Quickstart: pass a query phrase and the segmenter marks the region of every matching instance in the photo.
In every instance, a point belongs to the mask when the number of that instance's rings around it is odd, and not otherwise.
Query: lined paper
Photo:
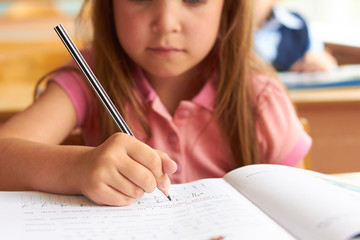
[[[142,239],[209,239],[219,237],[226,239],[238,239],[242,238],[257,239],[294,239],[290,235],[257,208],[222,179],[207,179],[185,184],[173,185],[169,191],[172,201],[170,201],[158,190],[139,199],[131,205],[126,207],[115,207],[97,206],[83,196],[72,196],[33,192],[0,192],[1,201],[0,210],[1,215],[6,214],[10,216],[5,222],[3,216],[0,221],[0,226],[4,227],[3,236],[7,239],[34,239],[38,240],[45,239],[129,239],[133,240]]]

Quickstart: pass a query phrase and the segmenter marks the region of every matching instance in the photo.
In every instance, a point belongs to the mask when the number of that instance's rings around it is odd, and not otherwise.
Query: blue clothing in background
[[[258,54],[265,62],[273,65],[277,71],[287,71],[291,65],[304,56],[304,55],[308,50],[315,55],[323,51],[323,44],[320,42],[315,40],[311,35],[308,27],[304,19],[298,14],[287,10],[281,7],[275,7],[269,19],[255,32],[255,48]]]

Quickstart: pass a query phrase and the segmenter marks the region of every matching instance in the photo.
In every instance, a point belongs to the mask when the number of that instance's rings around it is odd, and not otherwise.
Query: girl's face
[[[132,60],[142,67],[145,71],[153,77],[160,78],[171,78],[185,73],[199,64],[208,54],[214,45],[218,35],[219,28],[223,4],[224,0],[113,0],[115,23],[118,38],[122,47]]]

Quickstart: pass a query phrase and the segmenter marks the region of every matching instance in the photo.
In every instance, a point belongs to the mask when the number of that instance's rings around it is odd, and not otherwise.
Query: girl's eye
[[[133,4],[142,6],[145,5],[151,4],[153,0],[128,0],[128,1],[133,3]]]
[[[153,0],[130,0],[128,1],[135,2],[141,2],[139,3],[144,2],[150,2]]]
[[[206,0],[184,0],[184,2],[191,4],[198,4],[206,2]],[[130,0],[128,1],[137,2],[150,2],[153,0]]]
[[[184,0],[184,2],[191,4],[199,4],[204,2],[207,0]]]

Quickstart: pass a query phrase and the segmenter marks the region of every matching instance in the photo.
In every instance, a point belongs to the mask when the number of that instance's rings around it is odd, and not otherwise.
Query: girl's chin
[[[180,77],[182,76],[187,78],[191,78],[192,75],[197,73],[199,70],[199,65],[195,65],[195,66],[189,64],[185,64],[181,66],[180,65],[166,65],[166,63],[165,63],[161,65],[152,65],[141,68],[145,71],[146,76],[156,78],[175,78]]]
[[[167,70],[161,69],[153,69],[149,71],[148,71],[145,69],[144,71],[146,76],[148,77],[155,78],[171,78],[178,77],[182,75],[186,72],[188,71],[184,70],[186,71],[173,70],[165,69]]]

